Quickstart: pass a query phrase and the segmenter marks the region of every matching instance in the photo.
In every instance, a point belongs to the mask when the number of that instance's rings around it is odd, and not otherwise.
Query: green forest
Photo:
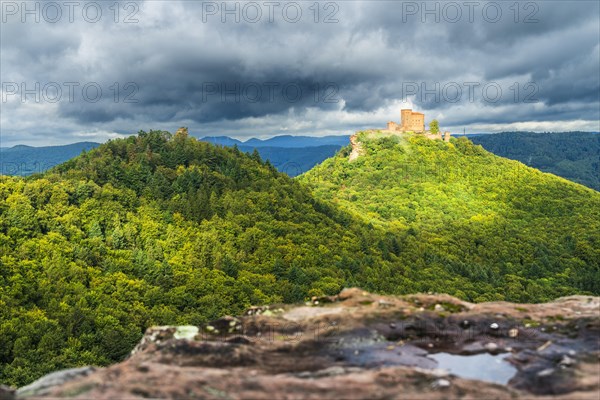
[[[349,147],[300,177],[300,181],[310,186],[315,197],[331,203],[371,226],[382,230],[398,244],[393,265],[400,265],[402,273],[391,273],[383,279],[380,268],[373,265],[368,287],[389,292],[433,291],[445,292],[470,301],[503,300],[518,302],[538,302],[573,293],[600,293],[600,193],[558,177],[494,155],[465,138],[453,139],[451,143],[428,140],[417,135],[389,136],[364,132],[358,135],[365,154],[352,162],[348,162]]]
[[[383,293],[445,292],[470,301],[502,300],[536,302],[576,293],[600,294],[600,193],[585,187],[496,156],[462,138],[448,143],[412,138],[363,138],[366,154],[349,164],[348,147],[297,180],[279,172],[255,152],[249,154],[199,141],[182,133],[173,135],[164,131],[139,132],[137,136],[111,141],[45,173],[24,178],[0,176],[0,382],[18,387],[54,370],[81,365],[106,365],[124,359],[150,325],[199,324],[226,314],[238,314],[251,305],[278,302],[300,302],[313,295],[335,294],[348,285]]]
[[[549,172],[600,191],[600,134],[588,132],[547,132],[543,133],[527,132],[505,132],[496,134],[473,135],[469,137],[473,143],[482,145],[485,149],[499,156],[517,160],[545,172]]]

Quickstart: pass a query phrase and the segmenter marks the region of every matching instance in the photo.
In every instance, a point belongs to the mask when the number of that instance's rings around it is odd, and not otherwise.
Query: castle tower
[[[401,109],[400,116],[401,116],[400,123],[400,128],[403,130],[408,130],[407,128],[412,113],[412,109]]]
[[[424,115],[423,113],[413,112],[411,116],[412,121],[411,122],[411,130],[415,131],[416,132],[424,132],[425,130],[425,124]]]
[[[401,109],[401,130],[406,131],[421,132],[425,131],[424,113],[413,112],[412,109]]]

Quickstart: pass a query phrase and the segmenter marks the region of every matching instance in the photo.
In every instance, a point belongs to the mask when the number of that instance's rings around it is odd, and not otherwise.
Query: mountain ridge
[[[502,132],[491,134],[481,133],[454,136],[458,138],[465,136],[475,143],[480,144],[493,153],[510,159],[515,159],[545,172],[550,172],[575,182],[583,184],[596,190],[600,190],[600,135],[596,132],[548,132],[544,133],[526,132]],[[246,152],[251,152],[256,148],[263,159],[268,159],[279,171],[284,172],[293,177],[306,172],[319,163],[332,156],[342,147],[348,144],[349,136],[329,136],[323,141],[319,137],[303,136],[294,143],[288,134],[283,140],[276,137],[269,139],[249,139],[245,142],[225,136],[206,136],[199,140],[222,146],[236,146]],[[50,146],[50,158],[47,150],[41,151],[37,147],[23,145],[18,152],[11,148],[0,148],[0,157],[4,161],[0,172],[9,175],[28,175],[42,172],[79,154],[80,150],[64,152],[61,146]],[[60,155],[52,156],[53,147]],[[292,147],[277,147],[273,144]],[[100,145],[92,142],[93,147]],[[246,145],[249,141],[255,145]],[[72,145],[78,145],[86,142],[80,142]]]

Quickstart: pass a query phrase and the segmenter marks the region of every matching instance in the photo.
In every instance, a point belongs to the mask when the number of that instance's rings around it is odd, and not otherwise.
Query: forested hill
[[[549,172],[600,191],[600,134],[588,132],[551,132],[545,133],[523,132],[506,132],[495,134],[474,135],[469,138],[476,144],[480,144],[487,150],[499,156],[517,160],[545,172]]]
[[[359,138],[363,154],[354,161],[348,162],[349,147],[300,177],[301,182],[311,186],[313,193],[318,199],[331,202],[366,222],[383,229],[398,240],[398,262],[403,268],[389,280],[389,291],[394,287],[414,288],[415,273],[439,284],[431,285],[433,290],[478,300],[494,298],[528,301],[583,291],[600,294],[600,193],[556,176],[528,167],[521,163],[496,156],[473,144],[466,138],[452,139],[451,143],[429,140],[412,135],[384,137],[379,134],[360,133]]]
[[[322,202],[316,201],[300,184],[261,160],[258,153],[248,155],[234,148],[217,147],[180,134],[154,131],[108,142],[44,174],[24,178],[0,176],[0,382],[19,386],[53,370],[79,365],[104,365],[122,359],[134,346],[148,326],[171,324],[198,324],[226,314],[237,315],[250,305],[301,301],[312,295],[333,294],[345,287],[368,281],[362,271],[376,266],[387,272],[393,268],[392,239]]]
[[[598,271],[600,193],[492,155],[466,142],[413,142],[400,144],[388,139],[366,143],[369,153],[350,165],[343,156],[328,160],[303,180],[320,175],[323,179],[315,189],[316,199],[305,186],[260,160],[258,153],[246,154],[235,148],[217,147],[180,134],[152,131],[108,142],[43,174],[25,178],[0,176],[0,383],[19,386],[56,369],[84,365],[104,365],[123,359],[150,325],[198,324],[226,314],[239,315],[248,305],[301,301],[312,295],[334,294],[347,285],[386,293],[445,292],[473,301],[499,299],[536,302],[576,293],[600,293]],[[418,162],[416,168],[403,167],[406,160]]]

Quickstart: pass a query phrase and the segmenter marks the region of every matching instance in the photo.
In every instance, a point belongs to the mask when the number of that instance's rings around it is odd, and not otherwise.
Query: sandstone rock
[[[433,387],[436,388],[446,388],[450,387],[451,383],[449,380],[443,379],[438,379],[438,380],[434,382]]]
[[[575,364],[576,362],[576,361],[567,355],[564,355],[559,364],[563,366],[571,366]]]
[[[19,398],[37,396],[45,396],[52,392],[52,390],[63,385],[72,380],[90,375],[98,369],[88,366],[85,367],[69,369],[54,372],[43,377],[26,386],[18,389],[16,393]]]
[[[13,400],[16,398],[15,395],[15,391],[14,389],[4,385],[0,385],[0,400]]]
[[[484,347],[485,347],[486,350],[490,352],[494,352],[498,350],[498,346],[496,343],[490,342],[491,343],[486,343]]]
[[[241,317],[224,317],[200,327],[155,327],[149,329],[130,357],[122,363],[96,371],[84,370],[74,374],[63,371],[43,378],[18,392],[22,398],[67,398],[84,399],[155,398],[166,399],[195,398],[218,399],[272,398],[339,399],[413,399],[434,400],[464,398],[527,399],[597,399],[598,385],[600,317],[592,305],[599,304],[598,299],[586,296],[564,298],[551,303],[527,305],[527,319],[518,309],[524,307],[503,302],[471,304],[444,295],[382,296],[366,293],[359,289],[346,289],[339,295],[330,297],[326,303],[295,306],[256,307]],[[481,380],[476,381],[463,378],[459,372],[442,370],[429,353],[442,352],[466,356],[460,361],[469,364],[469,355],[491,352],[490,356],[510,347],[511,352],[497,355],[517,367],[513,377],[504,385]],[[457,305],[446,315],[435,311],[435,305]],[[566,316],[558,324],[553,316],[559,314]],[[534,327],[525,330],[525,323],[535,322]]]

